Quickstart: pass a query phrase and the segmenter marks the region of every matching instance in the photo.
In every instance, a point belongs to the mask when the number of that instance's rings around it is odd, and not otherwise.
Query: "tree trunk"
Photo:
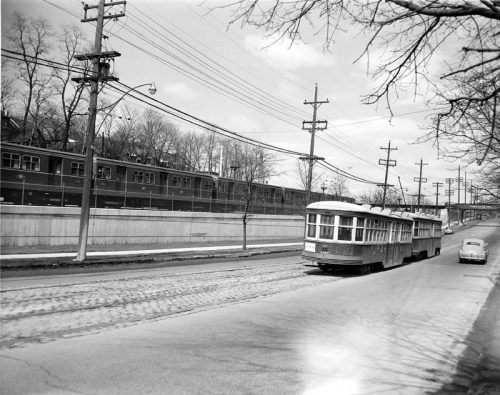
[[[245,214],[243,216],[243,242],[242,246],[243,250],[246,250],[247,248],[247,218],[246,211]]]

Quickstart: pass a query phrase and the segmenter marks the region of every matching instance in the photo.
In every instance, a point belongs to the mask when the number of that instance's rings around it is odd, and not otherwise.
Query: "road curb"
[[[280,247],[243,250],[239,248],[221,251],[199,251],[164,253],[153,253],[146,255],[142,254],[122,256],[99,256],[89,257],[83,262],[75,261],[73,257],[63,257],[59,258],[49,257],[42,257],[35,259],[15,259],[2,261],[0,267],[0,271],[14,271],[40,269],[76,268],[106,266],[125,265],[135,264],[142,265],[146,265],[156,263],[168,263],[192,260],[233,258],[248,257],[267,254],[301,251],[302,246],[288,246],[286,247]]]

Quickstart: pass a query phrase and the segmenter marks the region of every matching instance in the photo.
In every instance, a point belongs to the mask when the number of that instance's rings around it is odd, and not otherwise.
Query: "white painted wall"
[[[91,209],[88,245],[153,244],[159,244],[181,242],[211,242],[215,243],[233,240],[242,240],[242,225],[241,214],[206,213],[142,210],[104,209]],[[0,205],[0,247],[13,247],[55,245],[76,245],[78,241],[78,234],[80,215],[80,208],[70,207],[52,207]],[[304,232],[304,218],[300,216],[259,215],[252,216],[248,224],[247,233],[247,241],[302,239]]]

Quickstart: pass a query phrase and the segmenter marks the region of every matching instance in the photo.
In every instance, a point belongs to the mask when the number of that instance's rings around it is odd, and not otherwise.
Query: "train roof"
[[[368,214],[379,216],[411,220],[418,219],[425,219],[439,221],[436,217],[427,215],[423,213],[413,213],[392,211],[388,209],[383,209],[379,207],[373,207],[367,204],[360,205],[351,203],[335,201],[321,201],[312,203],[307,206],[307,210],[323,210],[344,211]]]

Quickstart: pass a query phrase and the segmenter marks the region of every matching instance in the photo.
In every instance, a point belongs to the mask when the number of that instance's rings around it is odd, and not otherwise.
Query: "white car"
[[[453,228],[451,227],[449,227],[445,229],[444,233],[447,234],[453,234],[454,232]]]
[[[462,243],[459,252],[459,262],[462,263],[467,261],[474,262],[481,262],[484,264],[486,264],[488,257],[488,250],[487,248],[488,244],[484,240],[478,239],[465,239]]]

